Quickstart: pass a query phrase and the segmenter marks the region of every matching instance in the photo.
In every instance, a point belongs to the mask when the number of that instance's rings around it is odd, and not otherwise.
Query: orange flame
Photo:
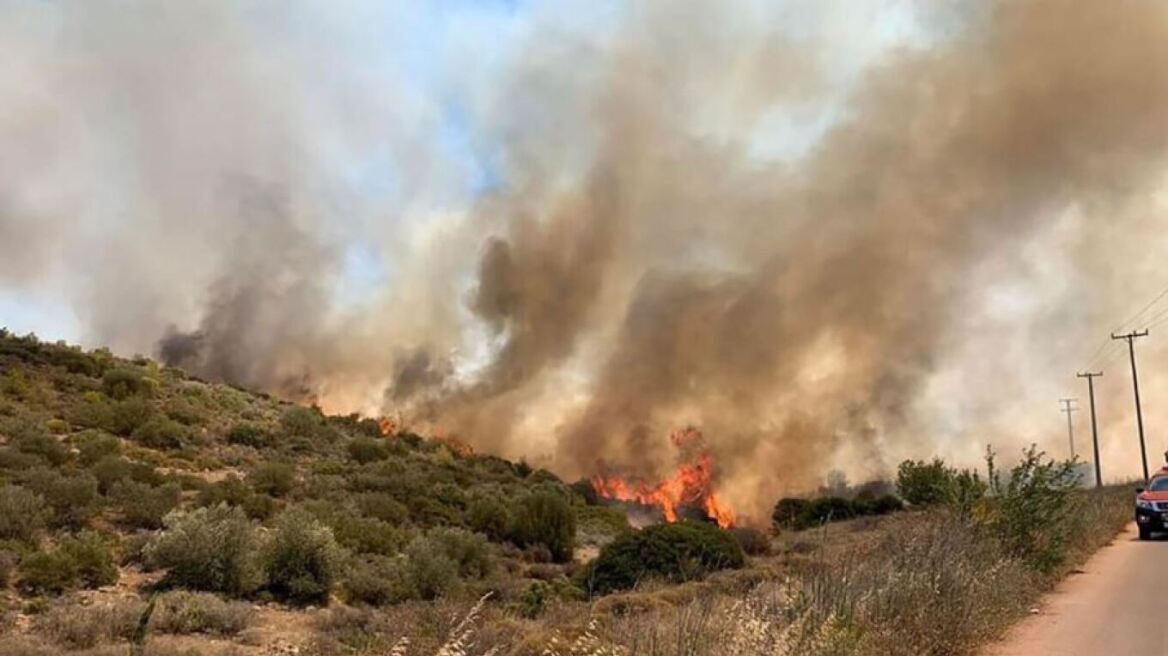
[[[591,482],[594,490],[603,498],[636,503],[659,508],[667,522],[676,522],[678,506],[692,506],[701,509],[722,528],[728,528],[734,524],[734,512],[718,499],[712,490],[713,458],[709,452],[701,451],[693,461],[681,464],[672,475],[658,482],[630,481],[618,476],[596,475]],[[700,434],[693,428],[680,431],[671,436],[673,443],[679,447],[700,439]]]
[[[392,420],[387,417],[380,417],[378,420],[378,424],[381,435],[388,437],[396,434],[398,430],[397,424]]]

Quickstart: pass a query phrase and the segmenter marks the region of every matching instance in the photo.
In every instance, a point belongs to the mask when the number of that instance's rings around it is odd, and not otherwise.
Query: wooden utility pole
[[[1133,384],[1141,458],[1143,469],[1144,481],[1148,479],[1149,474],[1148,469],[1142,413],[1140,400],[1136,362],[1134,351],[1134,339],[1147,336],[1148,330],[1140,332],[1133,331],[1122,335],[1111,334],[1112,340],[1127,340],[1129,347],[1129,353],[1133,380]]]
[[[1091,414],[1091,422],[1093,442],[1094,465],[1097,488],[1102,486],[1100,458],[1099,451],[1097,427],[1095,403],[1093,388],[1093,378],[1102,376],[1102,372],[1095,373],[1089,372],[1078,373],[1076,377],[1086,378],[1089,386],[1089,399]]]
[[[1064,406],[1062,410],[1067,416],[1067,423],[1070,451],[1070,457],[1073,461],[1076,455],[1074,444],[1073,428],[1072,413],[1079,410],[1072,405],[1078,399],[1070,398],[1064,398],[1059,400]]]

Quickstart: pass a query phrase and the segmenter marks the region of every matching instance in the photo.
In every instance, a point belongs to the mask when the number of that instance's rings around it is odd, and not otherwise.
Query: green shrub
[[[796,529],[806,529],[821,525],[825,523],[849,519],[856,516],[855,509],[851,501],[838,497],[820,497],[810,501],[803,511],[796,519]]]
[[[146,557],[151,564],[168,569],[167,580],[173,584],[191,589],[218,592],[236,596],[247,594],[255,590],[261,582],[256,555],[257,542],[255,529],[241,509],[222,505],[198,509],[188,512],[173,512],[164,519],[165,530],[146,547]]]
[[[0,591],[6,588],[11,582],[13,573],[15,572],[20,559],[19,555],[16,551],[5,548],[0,548]]]
[[[30,543],[34,542],[39,531],[43,527],[45,518],[45,503],[42,497],[23,487],[11,485],[0,486],[0,540],[14,540]]]
[[[157,487],[131,481],[120,481],[113,486],[111,496],[118,504],[122,514],[121,523],[133,528],[156,529],[163,527],[163,518],[178,506],[182,489],[176,482]]]
[[[280,425],[281,431],[285,437],[292,438],[298,437],[311,439],[320,435],[324,426],[323,417],[317,409],[297,406],[285,410],[280,419]]]
[[[78,445],[78,458],[81,464],[89,467],[107,457],[121,455],[122,449],[121,441],[113,436],[95,432],[88,432],[80,438]]]
[[[143,424],[133,431],[131,438],[144,446],[157,449],[177,449],[183,447],[186,437],[186,431],[182,425],[168,418],[162,417],[156,417]]]
[[[152,390],[152,386],[138,371],[124,368],[106,370],[102,378],[102,390],[107,396],[116,400],[122,400],[134,395],[148,395]]]
[[[95,655],[107,652],[93,649],[104,643],[130,639],[136,630],[145,604],[133,599],[115,599],[88,604],[70,603],[54,605],[35,619],[34,624],[37,634],[48,637],[56,645],[73,650],[92,650],[83,653]]]
[[[391,555],[398,553],[404,542],[403,534],[392,525],[374,518],[357,516],[347,513],[342,513],[325,522],[333,529],[335,537],[340,544],[356,553]]]
[[[213,594],[204,592],[172,591],[159,596],[149,620],[149,628],[152,632],[168,634],[212,634],[226,636],[233,636],[248,628],[254,620],[254,612],[250,604],[223,600]]]
[[[24,485],[42,497],[51,512],[48,518],[49,524],[57,528],[79,529],[84,528],[98,509],[99,494],[97,479],[88,473],[75,473],[64,475],[50,469],[37,469],[25,473],[22,479]]]
[[[70,457],[70,451],[56,438],[36,430],[31,429],[23,431],[14,440],[16,448],[23,453],[39,456],[54,467],[59,467],[67,462]]]
[[[779,528],[795,528],[798,523],[798,519],[807,509],[809,503],[806,499],[789,497],[780,499],[776,504],[772,514],[772,519],[775,526]]]
[[[869,503],[868,514],[878,515],[882,515],[903,510],[904,504],[900,498],[891,494],[887,494],[878,497]]]
[[[331,530],[305,511],[294,508],[283,512],[277,519],[271,536],[263,551],[263,568],[267,577],[268,589],[276,598],[295,604],[327,604],[329,593],[336,574],[339,551]]]
[[[58,550],[52,551],[39,551],[27,554],[20,561],[17,586],[23,593],[31,595],[59,594],[77,585],[77,572],[72,561],[63,553]]]
[[[566,562],[572,559],[576,529],[574,513],[567,499],[562,495],[549,490],[540,490],[525,497],[518,505],[511,533],[516,544],[520,546],[542,545],[547,548],[556,562]]]
[[[139,396],[132,396],[112,404],[112,433],[123,436],[129,436],[153,418],[155,414],[155,409],[151,402]]]
[[[263,494],[258,494],[249,486],[236,476],[230,475],[223,480],[209,485],[202,489],[197,500],[198,504],[202,506],[213,506],[224,504],[241,508],[247,516],[253,519],[266,519],[276,510],[276,502],[270,497]]]
[[[233,426],[227,433],[227,441],[232,444],[257,448],[262,448],[268,446],[270,442],[270,435],[266,430],[257,424],[249,423],[241,423]]]
[[[472,501],[467,511],[466,516],[467,523],[472,530],[485,535],[493,541],[501,541],[507,538],[509,529],[511,525],[511,517],[505,504],[496,497],[492,496],[483,496]]]
[[[482,578],[490,571],[491,561],[489,545],[483,536],[458,528],[438,527],[427,532],[425,538],[433,547],[446,555],[456,564],[459,576],[466,578]]]
[[[1007,484],[998,492],[990,519],[991,525],[1007,553],[1024,561],[1030,569],[1046,574],[1053,572],[1065,562],[1074,524],[1072,491],[1078,486],[1074,461],[1057,462],[1043,459],[1045,454],[1033,446],[1024,452],[1023,460],[1012,470]]]
[[[952,471],[939,459],[935,459],[931,462],[906,460],[898,466],[897,489],[899,496],[912,505],[923,506],[944,503],[949,500],[952,488]]]
[[[408,546],[406,550],[408,561],[408,579],[411,587],[421,599],[430,600],[439,597],[456,588],[458,584],[458,563],[440,549],[436,549],[434,544],[424,536],[418,536]]]
[[[361,464],[384,460],[388,458],[390,454],[388,448],[382,439],[362,437],[355,439],[349,443],[347,449],[350,456],[353,460]]]
[[[409,511],[407,507],[399,502],[391,495],[384,493],[371,492],[361,494],[356,497],[356,504],[361,514],[373,518],[395,525],[405,522],[409,516]]]
[[[107,399],[96,393],[91,392],[84,395],[81,400],[70,407],[66,413],[67,420],[73,425],[85,428],[109,430],[113,429],[113,408]]]
[[[247,482],[258,492],[277,497],[286,496],[292,489],[295,483],[296,473],[295,467],[289,464],[274,462],[267,462],[257,465],[248,475]]]
[[[376,606],[398,603],[417,597],[410,575],[410,563],[404,556],[392,557],[373,555],[365,555],[352,558],[347,564],[346,573],[341,583],[342,592],[349,603],[360,603]]]
[[[632,534],[619,537],[601,550],[599,556],[580,572],[582,586],[591,594],[604,594],[614,591],[630,589],[649,578],[658,578],[677,583],[699,579],[711,572],[724,569],[736,569],[745,566],[745,557],[741,547],[731,534],[711,524],[683,521],[678,523],[654,525]]]
[[[97,588],[115,583],[120,577],[110,550],[100,535],[87,531],[62,539],[56,549],[71,563],[70,568],[75,574],[77,582],[84,588]]]
[[[165,403],[164,410],[165,414],[170,418],[184,425],[191,426],[196,426],[206,423],[207,418],[196,406],[184,398],[179,397],[170,399]]]
[[[153,486],[161,484],[163,477],[151,466],[145,463],[133,462],[119,456],[106,456],[92,466],[90,471],[97,481],[99,491],[103,494],[110,494],[114,486],[121,481],[132,481]]]

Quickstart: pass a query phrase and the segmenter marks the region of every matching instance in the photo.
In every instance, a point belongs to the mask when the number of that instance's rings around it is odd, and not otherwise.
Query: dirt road
[[[1082,573],[1072,575],[1040,604],[1039,613],[1025,620],[1011,631],[1003,642],[992,646],[984,652],[984,656],[1061,656],[1168,655],[1168,539],[1140,543],[1134,523],[1109,546],[1102,549],[1084,565]]]

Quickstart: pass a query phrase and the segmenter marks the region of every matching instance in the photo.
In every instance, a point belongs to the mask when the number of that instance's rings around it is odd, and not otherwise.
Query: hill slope
[[[489,591],[501,599],[520,599],[536,576],[549,582],[540,590],[568,590],[578,521],[584,538],[603,541],[627,529],[622,513],[592,505],[549,472],[468,451],[455,444],[401,432],[385,435],[379,421],[355,416],[338,417],[225,385],[208,383],[144,358],[130,360],[0,332],[0,588],[5,588],[4,626],[64,622],[51,609],[95,597],[85,589],[99,589],[123,600],[122,633],[104,638],[128,638],[138,617],[131,611],[152,592],[178,589],[218,594],[184,597],[169,591],[158,609],[174,615],[254,615],[248,604],[233,606],[232,597],[266,604],[269,612],[336,601],[380,605],[435,598],[474,599]],[[63,646],[98,644],[104,640],[89,635],[64,639]]]

